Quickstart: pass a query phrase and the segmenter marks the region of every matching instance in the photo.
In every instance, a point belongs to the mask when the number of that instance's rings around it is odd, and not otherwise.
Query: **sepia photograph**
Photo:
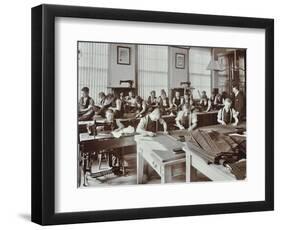
[[[205,183],[243,180],[247,179],[246,128],[246,83],[246,48],[220,47],[202,47],[175,45],[109,43],[97,41],[77,41],[77,104],[77,139],[77,188],[92,188],[104,186],[138,185],[142,184],[191,183]]]

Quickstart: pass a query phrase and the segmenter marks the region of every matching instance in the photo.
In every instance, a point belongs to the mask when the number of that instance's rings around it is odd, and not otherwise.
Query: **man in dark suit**
[[[240,119],[244,117],[245,115],[245,105],[244,96],[242,92],[240,90],[239,92],[239,87],[237,85],[233,85],[232,89],[234,96],[234,102],[233,106],[236,111],[239,112],[239,115],[238,115]]]

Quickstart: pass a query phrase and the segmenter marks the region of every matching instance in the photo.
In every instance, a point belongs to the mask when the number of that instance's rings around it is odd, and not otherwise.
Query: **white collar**
[[[238,95],[240,91],[237,91],[235,94],[236,97]]]

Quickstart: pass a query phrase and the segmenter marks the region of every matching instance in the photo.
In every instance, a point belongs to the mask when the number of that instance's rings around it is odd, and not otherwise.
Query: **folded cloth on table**
[[[122,134],[133,134],[135,131],[134,127],[130,126],[127,127],[117,131],[112,131],[112,135],[116,138],[118,138],[122,136]]]
[[[222,162],[230,162],[232,163],[239,160],[239,144],[234,139],[227,135],[211,130],[202,130],[198,129],[189,133],[189,138],[186,137],[187,145],[193,149],[206,160],[210,163],[216,163],[218,164]]]

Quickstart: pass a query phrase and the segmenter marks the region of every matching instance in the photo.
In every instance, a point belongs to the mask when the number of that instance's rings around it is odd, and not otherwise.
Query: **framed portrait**
[[[117,49],[117,63],[119,64],[130,65],[130,47],[126,47],[118,46]]]
[[[107,221],[261,211],[274,210],[274,19],[178,13],[54,5],[40,5],[32,8],[32,205],[32,221],[42,225],[64,224]],[[254,103],[259,94],[259,107]]]
[[[185,69],[185,54],[176,53],[175,58],[176,68],[181,69]]]

